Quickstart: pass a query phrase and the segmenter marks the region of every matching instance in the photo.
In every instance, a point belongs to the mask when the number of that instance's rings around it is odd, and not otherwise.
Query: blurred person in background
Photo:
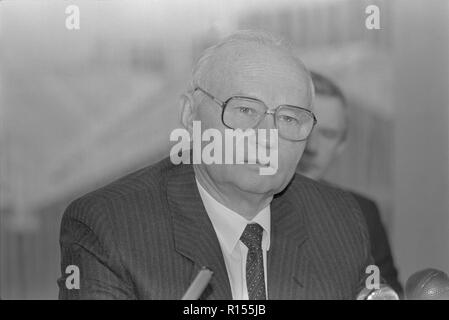
[[[338,86],[330,79],[318,73],[312,71],[311,74],[315,89],[314,112],[316,114],[318,121],[316,126],[309,137],[302,157],[297,168],[297,172],[312,179],[327,183],[329,183],[322,180],[332,163],[344,149],[348,131],[348,119],[349,113],[347,109],[347,103],[344,95]],[[402,287],[398,279],[398,273],[394,263],[386,231],[382,222],[380,214],[376,203],[372,200],[355,192],[350,192],[359,204],[367,223],[371,244],[371,249],[375,264],[379,267],[381,275],[391,286],[398,294],[402,295]]]

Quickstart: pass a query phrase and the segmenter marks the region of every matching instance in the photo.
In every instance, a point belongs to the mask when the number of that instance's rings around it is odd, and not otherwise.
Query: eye
[[[320,132],[322,136],[328,139],[335,139],[339,137],[339,132],[334,130],[325,130],[321,129]]]
[[[296,118],[286,115],[280,115],[278,118],[279,120],[292,125],[298,124],[299,122]]]
[[[255,113],[256,112],[253,108],[245,106],[239,106],[237,109],[239,113],[241,113],[247,115],[251,115]]]

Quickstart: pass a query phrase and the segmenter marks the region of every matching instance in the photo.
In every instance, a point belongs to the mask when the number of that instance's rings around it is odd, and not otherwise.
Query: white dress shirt
[[[232,296],[234,300],[249,300],[248,295],[246,279],[246,263],[248,248],[239,240],[248,223],[257,223],[263,228],[262,243],[265,283],[265,287],[267,292],[267,252],[270,246],[270,204],[264,208],[250,221],[249,221],[234,211],[226,207],[211,196],[200,184],[196,179],[197,186],[205,208],[213,226],[220,244],[224,259],[232,292]],[[266,295],[268,300],[268,291]]]

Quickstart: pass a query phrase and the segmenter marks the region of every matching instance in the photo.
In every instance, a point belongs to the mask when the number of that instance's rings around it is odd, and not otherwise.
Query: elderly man
[[[313,87],[309,74],[303,65],[282,42],[264,33],[247,31],[236,33],[205,52],[194,69],[191,89],[182,97],[182,123],[189,132],[193,131],[194,121],[200,121],[203,129],[216,129],[223,133],[227,129],[276,129],[278,139],[269,140],[263,135],[257,135],[257,146],[279,154],[275,174],[261,176],[259,168],[271,165],[259,161],[251,162],[246,158],[243,164],[173,164],[168,158],[118,180],[73,202],[65,212],[61,227],[62,276],[59,280],[60,298],[80,299],[177,299],[181,298],[201,268],[206,267],[213,271],[213,276],[200,298],[209,299],[353,299],[364,284],[366,266],[371,263],[368,233],[359,209],[352,197],[344,192],[295,174],[296,167],[305,147],[305,142],[317,120],[310,109],[313,96]],[[80,270],[80,289],[68,289],[66,267],[72,265]]]
[[[302,174],[312,179],[321,180],[335,159],[344,150],[348,128],[348,116],[346,100],[342,92],[336,84],[328,78],[316,72],[311,72],[315,90],[314,111],[319,121],[307,141],[303,156],[297,168],[298,173]],[[386,232],[381,219],[379,211],[375,202],[366,197],[352,191],[351,193],[357,201],[367,222],[371,243],[372,255],[375,263],[379,268],[382,276],[385,280],[397,293],[402,294],[402,287],[398,279],[398,273],[395,266]]]

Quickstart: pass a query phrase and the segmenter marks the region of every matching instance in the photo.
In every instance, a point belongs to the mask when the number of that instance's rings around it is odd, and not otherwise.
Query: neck
[[[261,194],[253,193],[242,190],[228,183],[221,184],[214,182],[203,167],[194,165],[194,169],[196,178],[200,184],[214,199],[243,217],[248,220],[252,220],[262,209],[269,205],[274,195]]]

